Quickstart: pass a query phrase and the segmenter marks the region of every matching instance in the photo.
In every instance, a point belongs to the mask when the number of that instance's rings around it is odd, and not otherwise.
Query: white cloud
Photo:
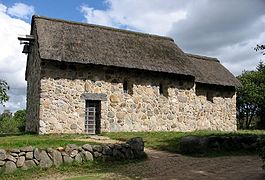
[[[106,2],[108,6],[108,10],[98,10],[88,6],[88,5],[81,5],[81,12],[85,14],[86,22],[90,23],[103,25],[115,27],[122,27],[127,29],[131,29],[151,33],[155,33],[165,35],[172,27],[173,23],[177,22],[182,19],[186,19],[186,11],[180,9],[173,5],[178,4],[173,0],[168,0],[166,4],[164,1],[156,0],[152,0],[152,4],[150,1],[134,0],[135,1],[125,0],[122,1],[118,0],[109,0],[104,2]]]
[[[0,79],[6,80],[10,87],[8,94],[10,97],[10,101],[4,104],[6,109],[10,109],[11,111],[15,111],[19,109],[25,108],[26,100],[26,84],[25,79],[26,55],[22,53],[23,46],[20,45],[17,39],[18,34],[30,34],[30,24],[29,24],[22,20],[12,17],[7,14],[8,8],[2,4],[0,4],[0,25],[1,23],[0,30],[0,47],[1,51],[0,56]],[[4,109],[2,108],[0,104],[0,112]]]
[[[106,0],[107,10],[101,10],[95,9],[86,5],[81,6],[81,11],[84,15],[87,22],[92,23],[134,30],[162,35],[166,35],[172,37],[175,41],[184,51],[197,54],[212,56],[219,58],[222,64],[224,65],[236,75],[239,75],[244,69],[249,70],[254,69],[262,57],[260,53],[255,52],[253,49],[258,43],[264,44],[265,40],[265,0],[255,0],[251,1],[247,0],[188,0],[182,1],[170,0],[166,1],[162,0]]]
[[[12,16],[19,17],[17,18],[29,19],[34,12],[34,7],[23,3],[15,3],[13,6],[7,9],[7,13]]]

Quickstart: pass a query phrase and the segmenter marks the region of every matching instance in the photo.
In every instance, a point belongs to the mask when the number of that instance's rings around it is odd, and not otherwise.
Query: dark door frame
[[[89,113],[88,111],[89,107],[94,107],[95,109],[95,115],[94,113],[95,117],[94,116],[95,124],[95,131],[90,133],[89,132],[89,130],[85,126],[85,133],[89,134],[100,134],[101,132],[101,101],[99,100],[86,100],[85,103],[86,101],[86,105],[85,112],[86,110],[85,114],[86,112],[85,120],[85,124],[86,126],[86,122],[88,119],[88,113]],[[90,127],[92,126],[91,124]]]

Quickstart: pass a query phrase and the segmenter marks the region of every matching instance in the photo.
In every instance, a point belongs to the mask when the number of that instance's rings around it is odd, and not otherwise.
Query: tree
[[[265,51],[265,45],[258,45],[258,43],[254,49],[256,51],[262,51],[263,55],[265,55],[264,49]]]
[[[261,117],[264,115],[265,105],[265,65],[261,62],[260,62],[257,67],[257,71],[244,71],[238,78],[241,82],[242,83],[242,87],[238,88],[237,99],[237,112],[238,118],[239,128],[244,128],[249,129],[252,121],[254,117],[258,117],[260,122],[264,121],[264,125],[265,125],[265,121],[264,117]]]
[[[26,110],[18,110],[18,111],[14,113],[13,119],[15,120],[17,124],[17,128],[18,128],[20,132],[25,132],[26,115]]]
[[[9,88],[9,87],[6,81],[0,79],[0,105],[3,105],[3,103],[9,100],[9,96],[7,95],[7,91]]]
[[[26,110],[19,110],[13,114],[8,110],[5,110],[0,116],[0,133],[14,134],[15,133],[21,133],[25,132],[26,113]]]

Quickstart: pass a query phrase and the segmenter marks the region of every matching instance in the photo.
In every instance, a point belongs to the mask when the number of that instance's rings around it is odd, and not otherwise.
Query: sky
[[[227,68],[235,75],[240,75],[243,70],[254,70],[260,60],[264,62],[264,56],[259,52],[255,52],[253,48],[258,44],[265,44],[265,0],[0,0],[0,79],[6,80],[10,87],[8,93],[10,100],[5,103],[5,107],[0,105],[0,114],[4,109],[8,109],[13,112],[26,107],[26,85],[25,76],[26,60],[27,56],[21,53],[23,48],[17,39],[18,35],[30,34],[30,29],[31,17],[33,14],[55,18],[102,25],[142,32],[172,37],[177,45],[185,52],[202,55],[217,57],[223,65]]]

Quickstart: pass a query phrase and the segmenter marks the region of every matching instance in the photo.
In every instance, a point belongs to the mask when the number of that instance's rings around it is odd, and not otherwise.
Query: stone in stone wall
[[[101,101],[101,130],[110,132],[125,131],[190,131],[207,129],[208,130],[233,131],[236,130],[236,107],[236,97],[234,93],[231,97],[219,96],[214,96],[212,101],[207,100],[206,95],[196,95],[196,86],[193,79],[191,78],[144,71],[129,70],[96,66],[82,65],[76,65],[75,69],[67,67],[70,65],[65,64],[65,68],[61,68],[62,64],[49,62],[42,66],[42,71],[40,89],[40,133],[84,133],[85,107],[85,99],[81,98],[83,93],[105,94],[107,97],[107,101]],[[134,86],[132,86],[133,93],[129,94],[123,92],[123,85],[124,79]],[[159,93],[159,87],[161,83],[168,89],[165,95]]]

